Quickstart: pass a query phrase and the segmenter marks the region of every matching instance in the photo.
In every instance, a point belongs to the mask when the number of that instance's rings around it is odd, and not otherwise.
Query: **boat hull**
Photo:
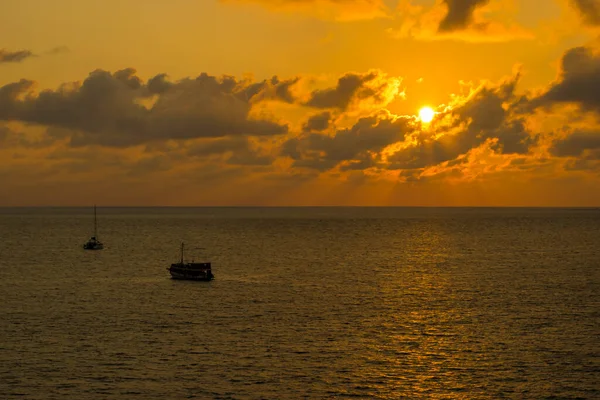
[[[183,280],[204,281],[210,281],[214,279],[214,275],[192,275],[184,273],[180,273],[172,271],[170,271],[171,277],[172,279],[177,280]]]
[[[83,245],[83,249],[86,250],[102,250],[103,248],[103,244],[99,243],[87,243]]]
[[[207,281],[214,279],[214,275],[213,275],[211,270],[210,263],[190,263],[188,264],[172,264],[170,268],[167,268],[171,275],[172,279],[184,280]]]

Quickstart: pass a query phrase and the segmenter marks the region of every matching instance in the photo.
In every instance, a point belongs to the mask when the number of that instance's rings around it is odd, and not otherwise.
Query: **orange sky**
[[[0,206],[43,205],[304,205],[600,206],[600,0],[144,0],[115,1],[23,0],[0,4]],[[437,113],[429,124],[418,119],[419,110],[427,105]]]

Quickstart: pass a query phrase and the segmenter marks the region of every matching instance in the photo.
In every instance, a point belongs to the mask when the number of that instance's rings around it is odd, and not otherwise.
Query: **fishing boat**
[[[184,242],[181,245],[181,257],[179,263],[174,263],[167,269],[170,272],[172,279],[186,280],[207,281],[214,279],[211,269],[211,262],[186,262],[184,259]]]
[[[97,233],[97,220],[96,205],[94,205],[94,234],[82,247],[86,250],[102,250],[103,246],[102,242],[99,241]]]

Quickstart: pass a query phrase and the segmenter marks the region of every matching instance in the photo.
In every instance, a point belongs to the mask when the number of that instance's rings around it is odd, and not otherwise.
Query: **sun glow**
[[[419,110],[419,118],[422,122],[427,123],[431,122],[435,115],[435,113],[433,109],[429,107],[424,107]]]

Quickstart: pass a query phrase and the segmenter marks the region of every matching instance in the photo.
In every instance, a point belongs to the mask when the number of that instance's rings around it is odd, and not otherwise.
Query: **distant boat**
[[[82,246],[86,250],[101,250],[103,249],[103,245],[97,238],[97,220],[96,205],[94,205],[94,235]]]
[[[170,272],[172,279],[186,280],[209,281],[215,278],[211,270],[211,262],[205,262],[198,263],[194,262],[184,262],[184,242],[181,245],[181,258],[179,263],[174,263],[167,269]]]

